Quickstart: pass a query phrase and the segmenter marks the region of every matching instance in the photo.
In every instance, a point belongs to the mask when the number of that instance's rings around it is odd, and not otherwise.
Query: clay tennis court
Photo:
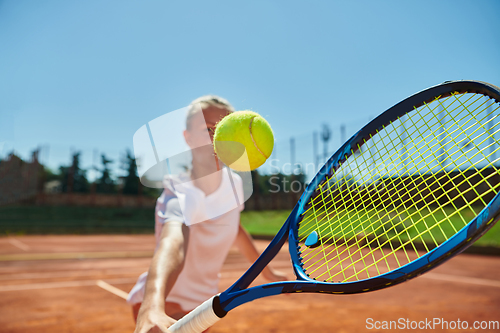
[[[122,298],[132,287],[139,274],[147,270],[154,247],[154,235],[107,236],[29,236],[0,238],[0,332],[133,332],[134,326],[130,308]],[[500,257],[462,254],[423,276],[400,285],[380,291],[355,295],[335,295],[309,294],[282,295],[258,300],[235,309],[212,328],[211,332],[344,332],[383,331],[366,328],[367,317],[377,321],[396,321],[401,318],[417,321],[438,318],[448,321],[468,321],[470,326],[475,321],[500,321]],[[223,291],[251,265],[237,251],[232,249],[225,263],[220,284]],[[285,246],[271,265],[293,276]],[[268,241],[258,240],[257,244],[260,250],[264,249]],[[449,331],[438,326],[434,331]],[[487,329],[480,332],[496,331]],[[259,278],[257,283],[265,282]]]

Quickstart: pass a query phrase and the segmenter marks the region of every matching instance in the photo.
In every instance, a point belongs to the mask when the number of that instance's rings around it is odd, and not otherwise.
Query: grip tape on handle
[[[215,313],[214,308],[214,300],[216,299],[218,305],[218,295],[211,298],[200,305],[192,311],[175,323],[174,325],[170,326],[168,330],[173,333],[200,333],[209,328],[223,317],[225,313],[220,317]]]

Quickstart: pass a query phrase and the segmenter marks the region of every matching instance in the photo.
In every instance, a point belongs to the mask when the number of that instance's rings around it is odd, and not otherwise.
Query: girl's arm
[[[183,267],[187,246],[189,239],[189,228],[181,222],[171,221],[164,224],[162,230],[159,245],[152,259],[146,283],[144,300],[139,311],[136,326],[135,333],[146,333],[153,329],[153,332],[168,332],[167,328],[176,322],[176,321],[165,314],[165,300]]]

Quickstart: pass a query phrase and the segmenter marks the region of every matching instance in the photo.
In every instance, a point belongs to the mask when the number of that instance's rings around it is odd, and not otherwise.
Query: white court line
[[[144,244],[145,242],[145,240],[141,238],[138,239],[134,237],[133,237],[120,236],[113,239],[116,243],[121,243],[121,242],[125,243],[140,244]],[[153,238],[152,236],[151,238]],[[147,243],[147,240],[146,241]],[[153,241],[154,243],[154,240]]]
[[[484,286],[496,287],[500,288],[500,281],[483,279],[479,278],[475,278],[462,276],[456,276],[443,274],[433,273],[427,273],[421,276],[431,279],[446,281],[463,283],[479,285]]]
[[[240,264],[236,263],[233,263],[229,264],[224,264],[221,271],[223,272],[225,271],[229,271],[240,270],[243,272],[249,269],[251,265],[251,263],[244,263]],[[287,262],[272,262],[270,266],[272,268],[285,269],[289,269],[293,268],[289,261]]]
[[[62,278],[81,278],[86,276],[107,275],[118,275],[116,274],[125,275],[138,276],[143,272],[147,271],[147,267],[142,269],[118,269],[108,270],[104,269],[98,270],[70,271],[55,272],[51,272],[23,273],[15,273],[0,275],[0,281],[4,281],[6,280],[11,281],[29,279],[33,279]]]
[[[51,253],[30,253],[10,254],[0,255],[0,261],[13,261],[36,260],[50,260],[73,259],[101,259],[124,258],[150,258],[154,255],[152,251],[116,251],[112,252],[67,252],[59,253],[61,252]]]
[[[81,281],[75,281],[53,282],[28,284],[14,285],[0,286],[0,292],[43,289],[56,288],[76,287],[96,285],[104,289],[98,282],[99,280],[85,280]],[[457,276],[434,273],[428,273],[421,276],[430,279],[453,282],[477,285],[493,287],[497,287],[500,288],[500,281],[462,276]],[[109,279],[107,284],[122,284],[135,283],[137,279],[135,278],[122,278],[120,279]],[[225,278],[234,274],[234,273],[222,270],[221,275]],[[240,274],[236,275],[240,277]]]
[[[14,238],[10,238],[9,236],[8,240],[10,244],[24,251],[28,251],[32,248],[31,247],[24,243]]]
[[[496,287],[500,288],[500,281],[487,279],[468,277],[464,276],[452,275],[436,273],[432,273],[428,272],[420,276],[421,277],[437,280],[453,282],[469,284],[478,285],[483,286]],[[228,265],[224,265],[221,274],[222,277],[227,278],[240,276],[243,274],[240,272],[234,272],[234,270],[245,270],[244,265],[240,264],[230,264]],[[274,268],[279,269],[289,268],[289,265],[285,266],[279,265],[270,265]]]
[[[40,283],[30,284],[14,285],[0,286],[0,292],[2,292],[28,290],[48,289],[55,288],[61,288],[74,287],[89,286],[96,285],[98,280],[84,280],[82,281],[74,281],[56,282]],[[122,284],[135,283],[137,280],[137,278],[124,278],[120,279],[107,280],[113,284]]]
[[[102,280],[97,280],[99,281],[96,281],[97,286],[98,286],[107,291],[123,299],[127,299],[128,295],[126,292],[118,288],[117,288]]]
[[[454,275],[443,274],[439,273],[427,272],[415,278],[421,277],[436,280],[453,282],[469,284],[484,286],[496,287],[500,288],[500,281],[496,280],[477,278],[464,276]],[[375,272],[373,268],[368,270]]]

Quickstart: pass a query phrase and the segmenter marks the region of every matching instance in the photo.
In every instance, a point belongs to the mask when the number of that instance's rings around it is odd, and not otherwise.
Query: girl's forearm
[[[162,231],[162,237],[158,247],[153,257],[148,274],[143,303],[150,307],[158,307],[163,308],[166,296],[167,296],[174,284],[183,267],[184,261],[185,251],[187,243],[186,235],[182,231],[180,225],[165,225]]]

